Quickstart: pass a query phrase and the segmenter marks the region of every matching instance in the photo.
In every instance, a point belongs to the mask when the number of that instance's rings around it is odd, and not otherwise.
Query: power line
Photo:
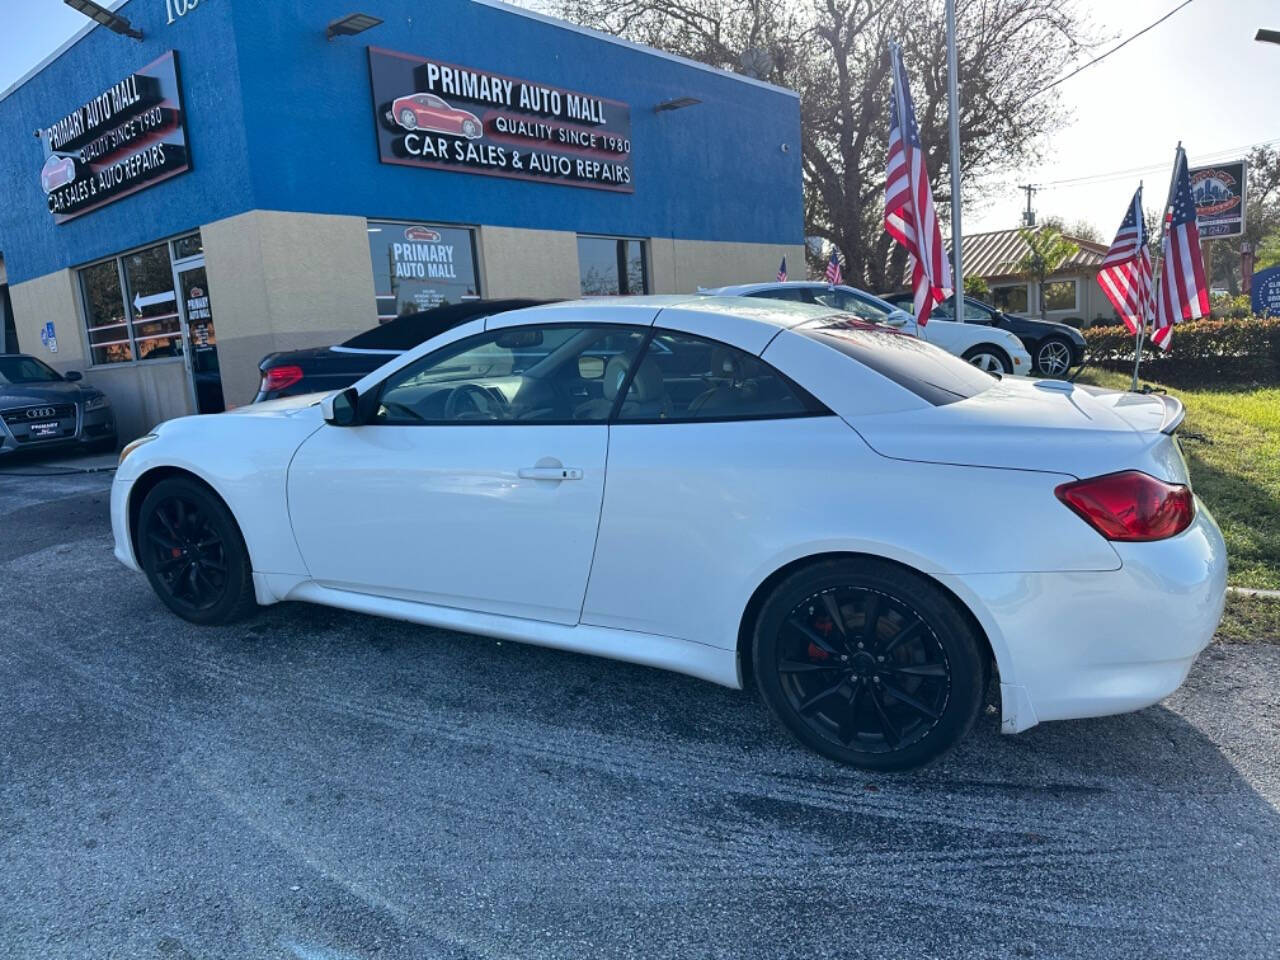
[[[1073,77],[1089,67],[1112,55],[1133,41],[1156,27],[1190,4],[1194,0],[1184,0],[1179,5],[1151,24],[1122,41],[1114,47],[1063,76],[1034,92],[1028,99],[1034,98]]]
[[[1130,168],[1044,182],[1035,185],[1036,189],[1057,189],[1089,185],[1162,170],[1170,166],[1166,161]],[[1246,144],[1236,147],[1196,155],[1194,159],[1195,164],[1213,163],[1233,158],[1243,152],[1258,147],[1280,144],[1280,137],[1269,140]]]

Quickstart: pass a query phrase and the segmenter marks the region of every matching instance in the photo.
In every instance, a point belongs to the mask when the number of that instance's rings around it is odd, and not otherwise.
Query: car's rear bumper
[[[1197,516],[1191,527],[1176,537],[1153,543],[1113,543],[1123,567],[1107,572],[998,574],[940,578],[968,603],[988,633],[997,656],[1004,704],[1003,730],[1012,734],[1046,720],[1091,717],[1132,711],[1156,703],[1180,687],[1199,652],[1211,641],[1220,619],[1225,598],[1227,558],[1223,537],[1209,512],[1197,501]]]

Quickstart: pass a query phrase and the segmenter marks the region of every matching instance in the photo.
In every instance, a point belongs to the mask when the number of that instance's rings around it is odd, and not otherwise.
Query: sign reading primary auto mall
[[[40,131],[46,157],[39,177],[48,200],[48,209],[59,224],[188,170],[190,165],[179,84],[176,52],[172,51],[124,78]]]
[[[629,106],[620,102],[401,53],[369,47],[369,61],[380,157],[382,162],[633,193]]]

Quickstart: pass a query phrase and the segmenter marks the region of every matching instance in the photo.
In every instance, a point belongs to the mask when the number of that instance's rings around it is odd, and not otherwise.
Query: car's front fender
[[[138,569],[133,547],[131,517],[134,495],[149,487],[160,471],[182,471],[203,481],[227,504],[238,524],[256,573],[307,576],[307,568],[296,545],[289,519],[286,482],[288,466],[301,443],[324,424],[312,406],[277,416],[247,416],[227,414],[182,418],[159,426],[156,439],[141,445],[124,460],[117,471],[112,490],[112,518],[116,557],[131,568]]]

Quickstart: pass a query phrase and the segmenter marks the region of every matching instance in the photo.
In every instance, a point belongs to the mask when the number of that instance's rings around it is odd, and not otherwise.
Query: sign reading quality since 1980
[[[633,193],[629,107],[624,103],[370,46],[369,61],[380,157],[381,162]]]
[[[190,169],[175,51],[171,51],[128,76],[40,131],[46,157],[39,176],[48,201],[48,209],[59,224]]]

